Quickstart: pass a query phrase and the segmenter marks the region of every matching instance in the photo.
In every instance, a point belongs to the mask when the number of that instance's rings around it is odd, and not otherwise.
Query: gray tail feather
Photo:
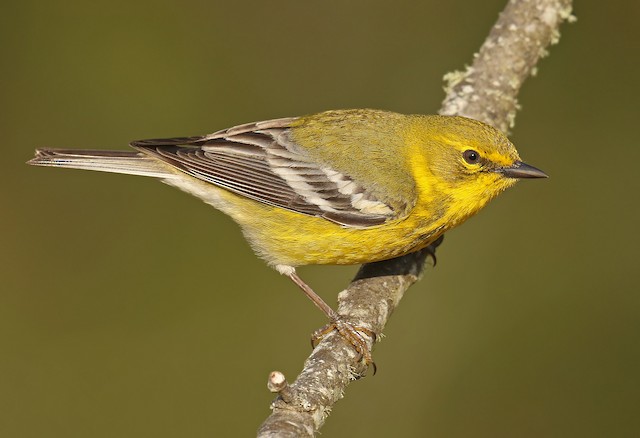
[[[164,178],[172,178],[176,176],[169,168],[160,161],[139,152],[98,150],[51,149],[44,148],[36,150],[35,157],[28,161],[27,164],[41,166],[60,167],[89,170],[136,175]]]

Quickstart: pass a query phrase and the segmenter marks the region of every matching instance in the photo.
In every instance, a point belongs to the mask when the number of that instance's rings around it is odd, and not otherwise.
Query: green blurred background
[[[338,108],[373,107],[408,113],[435,113],[443,97],[441,76],[468,63],[504,5],[505,0],[307,2],[185,1],[5,1],[0,22],[2,65],[0,127],[3,139],[0,180],[0,437],[182,437],[251,436],[269,412],[268,373],[277,368],[293,379],[309,351],[309,334],[325,322],[320,314],[289,281],[274,272],[252,254],[233,222],[204,203],[149,178],[26,167],[35,147],[125,148],[132,139],[201,134],[245,122]],[[448,234],[436,269],[427,267],[423,280],[411,289],[393,317],[375,353],[379,374],[352,385],[323,428],[323,436],[568,437],[637,436],[640,425],[640,292],[637,281],[639,208],[638,129],[640,2],[628,0],[609,4],[587,0],[576,4],[577,24],[564,26],[562,39],[520,93],[521,110],[512,137],[524,159],[551,174],[550,180],[521,182],[466,225]],[[332,304],[357,267],[303,267],[302,276]]]

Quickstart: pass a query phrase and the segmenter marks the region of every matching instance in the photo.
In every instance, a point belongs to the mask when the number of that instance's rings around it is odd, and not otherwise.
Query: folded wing
[[[319,216],[346,226],[357,227],[368,227],[378,225],[397,216],[392,207],[376,198],[349,176],[311,160],[298,145],[291,140],[290,127],[295,118],[286,118],[241,125],[205,136],[133,141],[131,146],[148,155],[164,161],[184,173],[260,202],[308,215]]]

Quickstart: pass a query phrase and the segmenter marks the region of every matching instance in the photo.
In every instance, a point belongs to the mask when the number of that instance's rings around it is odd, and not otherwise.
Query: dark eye
[[[473,150],[467,150],[463,152],[463,157],[465,161],[469,164],[476,164],[478,163],[480,159],[480,155],[477,151]]]

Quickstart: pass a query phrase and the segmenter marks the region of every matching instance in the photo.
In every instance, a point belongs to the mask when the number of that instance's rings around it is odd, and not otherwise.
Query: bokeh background
[[[325,320],[292,284],[254,257],[234,223],[198,200],[148,178],[25,166],[36,146],[125,148],[132,139],[201,134],[245,122],[338,108],[373,107],[408,113],[435,113],[443,97],[441,76],[468,63],[506,2],[501,0],[306,2],[282,1],[38,1],[5,2],[0,20],[2,139],[0,189],[0,435],[4,437],[180,437],[251,436],[269,412],[268,373],[277,368],[293,379],[309,351],[309,334]],[[579,22],[562,27],[562,38],[523,89],[513,139],[526,160],[550,173],[550,180],[521,182],[464,226],[448,234],[436,269],[427,267],[423,280],[411,289],[389,323],[384,341],[374,351],[379,374],[352,385],[323,428],[323,436],[538,437],[632,437],[640,431],[640,290],[637,277],[639,238],[638,128],[640,3],[629,0],[606,5],[594,0],[582,0],[574,7]],[[300,271],[331,304],[357,267],[308,267]]]

